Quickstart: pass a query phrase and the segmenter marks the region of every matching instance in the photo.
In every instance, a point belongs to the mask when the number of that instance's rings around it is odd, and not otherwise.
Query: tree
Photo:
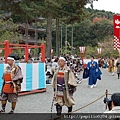
[[[103,48],[102,49],[101,56],[103,56],[107,58],[108,57],[112,57],[110,56],[114,57],[118,57],[118,51],[116,50],[114,50],[113,45],[113,38],[110,36],[106,36],[108,37],[105,37],[103,42],[100,43],[99,41],[98,46],[99,47]]]
[[[73,0],[75,1],[69,0],[70,1],[66,0],[47,0],[37,1],[37,0],[30,2],[30,1],[26,3],[24,0],[22,0],[21,5],[26,12],[30,12],[34,14],[34,15],[36,14],[37,16],[41,16],[47,18],[47,28],[46,32],[47,36],[46,45],[46,56],[49,57],[50,57],[50,52],[52,48],[52,20],[53,18],[62,19],[63,17],[67,18],[62,21],[65,21],[67,23],[71,23],[70,21],[75,22],[76,20],[80,20],[80,17],[82,20],[84,12],[83,14],[84,9],[82,9],[86,3],[87,5],[87,1],[85,0]],[[69,7],[68,5],[69,3]],[[65,17],[66,16],[68,17]]]
[[[25,18],[27,22],[29,18],[30,19],[34,17],[38,17],[41,16],[47,18],[47,28],[46,32],[47,36],[46,45],[46,56],[49,57],[50,57],[50,53],[52,46],[52,19],[55,18],[60,19],[60,21],[65,22],[67,24],[74,24],[76,22],[81,22],[83,19],[84,18],[88,16],[84,6],[86,5],[88,1],[86,0],[52,0],[39,0],[41,1],[35,0],[34,1],[28,0],[17,0],[17,2],[14,2],[14,0],[5,0],[7,1],[2,0],[2,2],[0,4],[2,3],[2,9],[5,10],[6,10],[7,7],[5,6],[8,6],[8,10],[13,12],[11,13],[14,14],[19,14],[18,11],[19,11],[23,14],[23,18]],[[5,4],[4,4],[5,2],[9,2]],[[91,2],[90,2],[91,4],[93,3]],[[95,0],[91,0],[93,1]]]
[[[20,37],[18,31],[17,33],[18,27],[18,25],[13,23],[13,20],[11,19],[7,19],[3,17],[0,19],[0,41],[3,42],[5,41],[3,40],[8,40],[12,43],[19,43],[19,41]]]

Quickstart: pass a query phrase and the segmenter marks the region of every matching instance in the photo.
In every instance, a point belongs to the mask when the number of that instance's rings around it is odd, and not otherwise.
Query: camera
[[[112,108],[112,103],[111,105],[112,101],[110,99],[106,98],[105,97],[103,101],[106,105],[107,102],[108,109],[111,110]]]

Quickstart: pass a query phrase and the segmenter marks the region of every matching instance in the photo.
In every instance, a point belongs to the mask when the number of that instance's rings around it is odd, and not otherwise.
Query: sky
[[[114,13],[119,13],[120,15],[120,0],[97,0],[99,1],[94,1],[93,4],[94,7],[92,8],[100,10],[110,11]],[[87,7],[89,6],[88,4]]]

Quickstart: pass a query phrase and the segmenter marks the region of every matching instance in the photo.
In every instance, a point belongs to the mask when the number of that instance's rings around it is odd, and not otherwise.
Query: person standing
[[[108,72],[109,72],[111,73],[109,74],[114,76],[114,59],[113,58],[109,58],[108,61]]]
[[[1,100],[2,108],[0,112],[0,113],[4,113],[5,111],[5,109],[7,101],[8,99],[8,102],[11,102],[11,112],[10,110],[9,114],[15,113],[14,112],[15,109],[18,96],[18,93],[21,89],[21,85],[23,78],[21,68],[15,64],[15,60],[19,59],[18,58],[15,54],[10,54],[7,58],[8,67],[7,65],[4,71],[3,78],[2,76],[3,80],[3,84],[2,89]]]
[[[119,57],[116,63],[117,70],[118,80],[120,76],[120,59]]]
[[[58,58],[56,58],[52,64],[52,67],[51,70],[53,76],[56,69],[58,66]]]
[[[55,73],[54,74],[52,81],[52,86],[54,90],[54,103],[56,106],[57,115],[61,115],[62,110],[62,106],[64,106],[64,105],[68,107],[68,112],[72,112],[72,107],[75,103],[75,102],[73,98],[73,94],[76,90],[76,85],[77,87],[74,75],[70,68],[66,65],[66,61],[64,57],[60,57],[58,61],[59,65],[59,66]]]
[[[101,70],[100,70],[97,62],[95,61],[94,60],[94,56],[91,56],[91,61],[89,62],[88,63],[86,67],[86,70],[88,70],[88,76],[86,77],[89,77],[88,82],[88,86],[89,84],[90,88],[96,87],[96,85],[97,79],[101,80],[101,76],[100,75],[102,74]]]

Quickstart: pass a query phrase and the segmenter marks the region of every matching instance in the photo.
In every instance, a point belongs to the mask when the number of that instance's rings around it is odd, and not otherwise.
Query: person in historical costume
[[[120,59],[119,57],[116,63],[117,70],[118,78],[119,80],[120,74]]]
[[[88,78],[89,76],[88,82],[88,86],[89,84],[90,88],[96,87],[97,79],[101,80],[101,74],[102,74],[101,70],[100,70],[97,62],[95,61],[94,60],[94,56],[91,56],[91,61],[89,62],[88,63],[85,69],[84,70],[83,74],[83,78]]]
[[[58,66],[58,58],[57,58],[53,61],[52,66],[51,70],[53,76],[54,74],[54,73]]]
[[[103,57],[101,60],[101,68],[104,68],[104,63],[105,61]]]
[[[113,58],[109,58],[108,61],[108,73],[109,71],[111,75],[114,75],[114,59]]]
[[[64,105],[68,107],[68,112],[72,112],[72,107],[75,103],[74,99],[73,98],[73,94],[76,90],[77,84],[76,86],[76,81],[73,73],[72,70],[68,67],[66,63],[66,59],[64,57],[60,57],[58,63],[59,63],[59,67],[58,68],[54,74],[52,81],[52,85],[54,89],[54,103],[56,106],[57,115],[61,115],[62,110],[62,106],[64,106]]]
[[[9,112],[10,114],[14,113],[14,111],[15,109],[18,96],[18,91],[19,93],[21,89],[21,85],[23,78],[23,77],[21,69],[18,65],[15,64],[15,60],[19,59],[18,58],[15,54],[10,54],[7,58],[8,67],[7,65],[4,71],[3,78],[2,76],[3,80],[3,84],[0,98],[2,106],[2,108],[0,112],[0,113],[4,113],[5,111],[5,109],[7,101],[8,99],[8,102],[11,102],[11,111]]]

